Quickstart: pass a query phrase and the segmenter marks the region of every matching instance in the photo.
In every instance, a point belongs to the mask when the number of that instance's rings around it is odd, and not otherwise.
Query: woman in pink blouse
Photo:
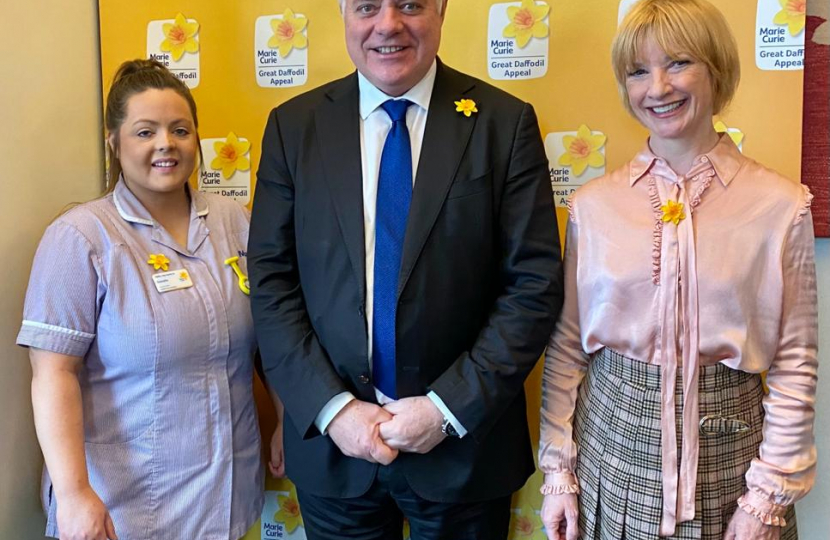
[[[578,189],[571,202],[566,251],[566,299],[561,318],[546,353],[541,418],[540,465],[545,473],[543,518],[549,539],[635,539],[674,538],[760,540],[797,538],[793,503],[810,491],[816,470],[813,428],[817,362],[817,319],[813,232],[808,189],[742,155],[728,136],[717,135],[711,119],[730,102],[740,77],[736,43],[723,16],[706,0],[640,0],[622,22],[612,48],[612,66],[626,107],[651,133],[642,151],[623,167]],[[760,373],[767,370],[768,393],[764,393]]]

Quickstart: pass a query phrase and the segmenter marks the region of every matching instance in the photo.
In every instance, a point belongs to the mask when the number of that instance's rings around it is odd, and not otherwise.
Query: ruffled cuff
[[[544,483],[539,490],[542,495],[569,493],[572,494],[580,494],[578,482],[574,474],[567,472],[562,472],[558,473],[546,473]]]
[[[741,509],[755,517],[766,525],[782,527],[786,526],[786,521],[784,517],[787,507],[772,502],[750,489],[736,501]]]

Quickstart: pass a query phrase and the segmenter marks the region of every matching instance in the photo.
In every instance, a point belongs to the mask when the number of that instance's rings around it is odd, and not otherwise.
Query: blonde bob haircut
[[[626,86],[627,75],[632,71],[638,59],[645,40],[652,38],[671,57],[682,54],[688,55],[707,66],[711,80],[713,97],[713,114],[718,114],[727,107],[734,95],[740,79],[740,66],[737,44],[726,20],[719,10],[706,0],[641,0],[632,7],[623,20],[614,39],[611,52],[612,64],[619,92],[627,111],[633,115]]]

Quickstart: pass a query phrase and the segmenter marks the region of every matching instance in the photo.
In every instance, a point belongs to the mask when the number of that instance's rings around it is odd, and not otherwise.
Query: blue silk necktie
[[[412,159],[409,133],[406,123],[406,111],[411,102],[404,100],[389,100],[381,105],[392,121],[392,126],[386,138],[381,157],[378,183],[376,219],[376,240],[375,244],[372,353],[373,383],[387,397],[397,399],[396,382],[396,322],[397,288],[406,226],[412,194]]]

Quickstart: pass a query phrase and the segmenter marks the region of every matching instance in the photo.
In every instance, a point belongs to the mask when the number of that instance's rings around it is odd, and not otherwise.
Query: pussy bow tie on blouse
[[[663,487],[663,504],[660,534],[667,536],[674,534],[677,523],[692,520],[695,514],[695,497],[699,450],[699,414],[698,391],[699,356],[699,314],[694,223],[694,210],[700,203],[700,197],[709,185],[716,173],[711,161],[704,155],[696,159],[692,167],[686,175],[677,175],[661,158],[652,159],[645,175],[649,184],[649,192],[655,216],[653,281],[659,288],[659,332],[656,355],[661,367],[661,415]],[[675,386],[678,367],[682,367],[683,410],[682,415],[682,455],[678,457],[675,418]],[[683,205],[682,218],[676,224],[672,221],[663,221],[663,208],[670,200]],[[665,259],[661,261],[662,244],[665,244]]]

